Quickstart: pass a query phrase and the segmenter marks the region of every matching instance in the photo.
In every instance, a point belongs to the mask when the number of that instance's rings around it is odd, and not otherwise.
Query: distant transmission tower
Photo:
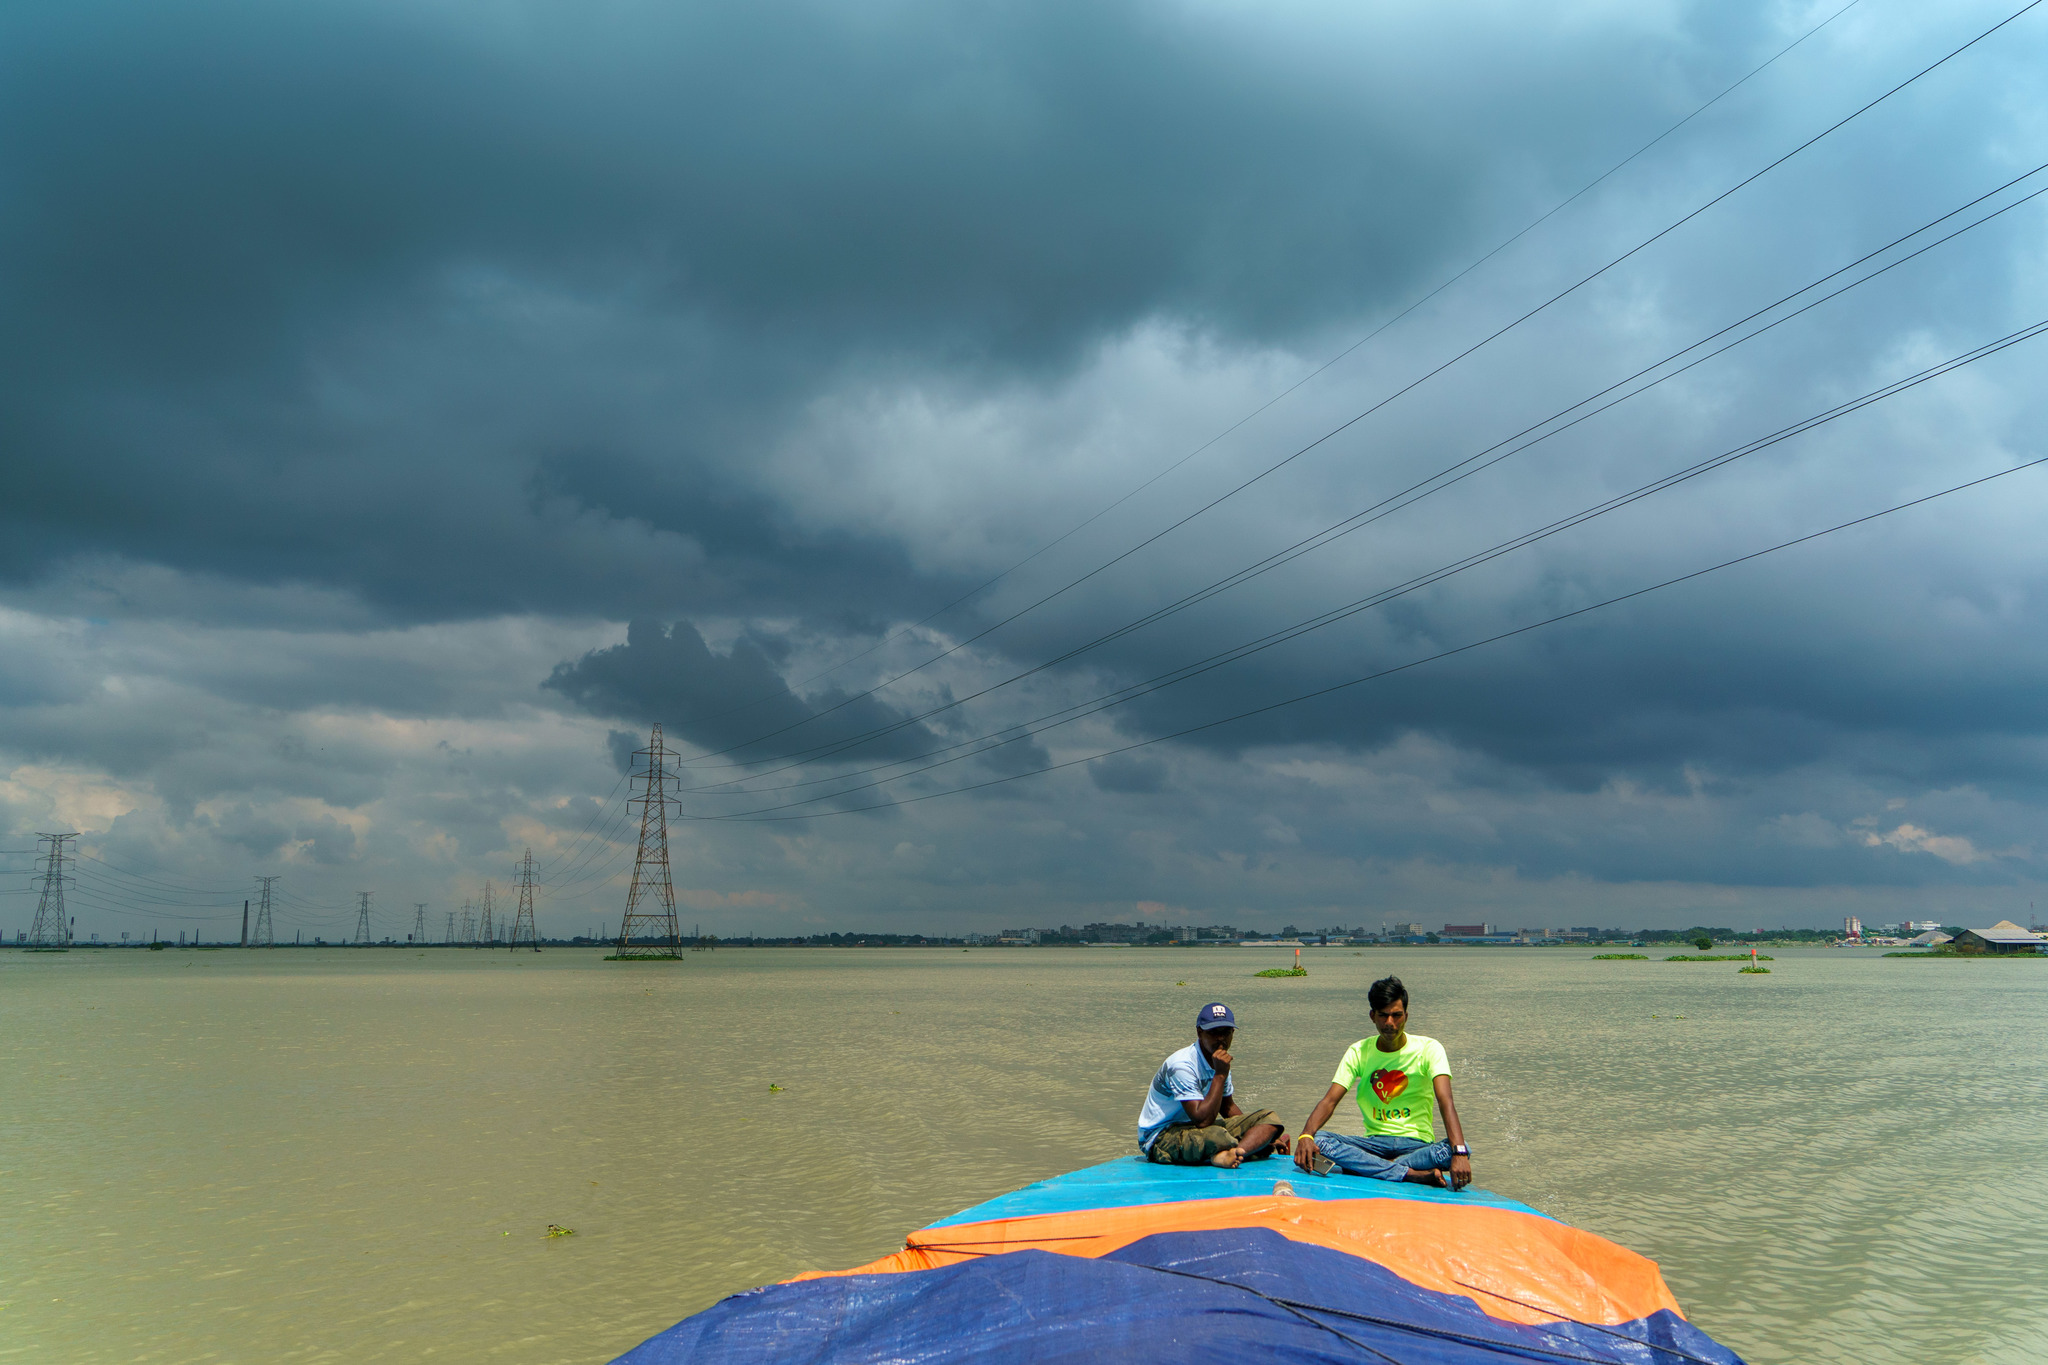
[[[426,941],[425,920],[424,916],[426,907],[425,903],[416,903],[416,915],[415,928],[411,941],[416,944],[422,944]]]
[[[68,878],[64,871],[66,842],[79,836],[76,832],[64,833],[38,833],[37,838],[49,847],[43,858],[43,870],[40,875],[41,890],[38,908],[30,933],[30,946],[48,949],[65,949],[71,942],[70,920],[65,905],[63,887]]]
[[[524,944],[530,944],[535,953],[539,951],[535,920],[533,862],[530,847],[526,849],[520,872],[518,907],[510,938],[510,948],[515,952]]]
[[[455,912],[451,910],[447,913],[447,923],[444,938],[444,946],[451,944],[455,941]]]
[[[250,937],[249,947],[265,947],[274,946],[272,886],[279,876],[256,877],[261,886],[254,929]]]
[[[370,941],[370,910],[371,892],[362,890],[359,894],[359,910],[355,938],[357,946],[366,946]]]
[[[481,945],[488,945],[496,939],[493,922],[493,890],[491,882],[487,879],[480,914],[477,942]]]
[[[461,930],[458,942],[463,945],[474,945],[476,941],[476,926],[473,902],[465,902],[462,914]]]
[[[676,800],[671,794],[671,784],[681,779],[669,766],[673,752],[666,748],[659,723],[653,725],[649,747],[634,753],[635,760],[645,757],[646,763],[632,775],[641,793],[628,801],[642,806],[640,838],[616,955],[621,958],[681,958],[681,948],[669,859],[667,807]],[[643,895],[652,901],[651,907],[642,909]],[[635,944],[636,936],[649,941]]]

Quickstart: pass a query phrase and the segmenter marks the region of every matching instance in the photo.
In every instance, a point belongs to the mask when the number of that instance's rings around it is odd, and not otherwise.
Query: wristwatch
[[[1452,1147],[1451,1152],[1454,1157],[1464,1157],[1469,1159],[1471,1155],[1471,1149],[1466,1144],[1457,1144]]]

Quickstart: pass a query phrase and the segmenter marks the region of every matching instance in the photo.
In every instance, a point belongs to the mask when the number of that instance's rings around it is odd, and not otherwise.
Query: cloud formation
[[[564,929],[613,917],[631,835],[618,762],[658,720],[687,751],[677,855],[708,928],[955,927],[1134,915],[1140,902],[1249,923],[1460,916],[1742,922],[2012,902],[2037,884],[2048,726],[2038,471],[1483,649],[1417,662],[2045,454],[2038,352],[2023,345],[1442,581],[1403,585],[2048,316],[2040,179],[2026,179],[1858,270],[1886,273],[1323,547],[1235,582],[1230,578],[1556,415],[2030,169],[2048,28],[2027,16],[1666,235],[1644,242],[2004,15],[1857,5],[1441,294],[1430,292],[1826,17],[1767,5],[1165,7],[1148,3],[519,7],[514,6],[21,4],[0,17],[0,443],[0,841],[21,869],[35,829],[82,828],[105,865],[96,914],[214,912],[281,867],[310,924],[347,913],[361,884],[453,905],[534,846]],[[1383,602],[1212,668],[1201,662],[1391,589]]]

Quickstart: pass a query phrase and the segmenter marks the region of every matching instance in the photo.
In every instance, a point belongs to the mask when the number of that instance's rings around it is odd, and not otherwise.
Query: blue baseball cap
[[[1233,1029],[1237,1026],[1234,1015],[1228,1006],[1220,1002],[1215,1002],[1204,1006],[1197,1014],[1197,1030]]]

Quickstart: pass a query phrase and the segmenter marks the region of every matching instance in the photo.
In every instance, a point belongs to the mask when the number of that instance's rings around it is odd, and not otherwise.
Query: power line
[[[737,713],[779,699],[881,649],[946,614],[1016,572],[1173,473],[1279,403],[1449,289],[1642,156],[1835,21],[1862,0],[1851,0],[1722,90],[1454,274],[1227,427],[1080,522],[965,593],[856,654],[840,660],[794,684],[788,684],[737,706],[688,718],[683,724],[693,724]]]
[[[534,888],[534,868],[530,846],[525,852],[519,875],[519,894],[516,915],[509,941],[510,948],[515,952],[524,942],[536,952],[540,952],[535,921]]]
[[[606,806],[625,783],[629,774],[622,772],[612,789],[597,803],[597,807],[583,828],[568,845],[540,865],[540,871],[544,872],[555,863],[573,852],[600,817],[607,814]],[[616,807],[611,813],[616,814]]]
[[[655,723],[648,746],[634,754],[636,760],[645,757],[646,766],[633,773],[640,792],[628,802],[641,808],[641,829],[616,954],[617,958],[681,958],[681,948],[668,850],[668,808],[674,801],[669,788],[676,779],[669,761],[673,752],[666,747],[660,724]],[[652,900],[651,908],[643,907],[643,898]]]
[[[978,632],[870,688],[754,738],[704,753],[702,759],[731,754],[812,723],[872,695],[952,655],[1077,587],[1178,530],[1324,444],[1529,321],[1788,162],[2040,5],[2044,0],[2033,0],[1753,173],[1673,221],[1562,290],[1286,456],[1141,541]],[[686,765],[696,767],[701,758]]]
[[[2048,332],[2048,318],[2026,328],[1716,457],[1710,459],[1522,536],[1508,542],[1303,623],[1285,629],[1264,638],[1107,695],[1107,698],[1098,698],[1051,714],[1066,717],[1055,722],[1061,726],[1085,715],[1092,715],[1305,634],[1310,629],[1317,629],[1485,562],[1695,477],[1702,473],[1782,441],[1810,429]],[[701,821],[738,820],[739,822],[764,818],[779,819],[812,818],[825,814],[837,814],[878,808],[886,804],[908,804],[919,800],[929,799],[927,796],[905,798],[904,801],[811,813],[799,816],[769,816],[767,813],[830,800],[843,800],[845,797],[917,774],[917,771],[897,775],[842,791],[827,793],[774,807],[766,807],[753,811],[714,816],[689,817]],[[2002,475],[1987,476],[1987,479],[1976,480],[1798,540],[1785,542],[1785,544],[1597,605],[1605,606],[1976,485],[1992,477],[2002,477]],[[1474,648],[1476,645],[1465,646],[1337,685],[1337,687],[1318,690],[1281,703],[1276,703],[1226,719],[1226,721],[1212,722],[1211,725],[1265,713],[1279,706],[1295,704],[1295,702],[1311,699],[1333,690],[1362,683]],[[1038,720],[1008,727],[1005,730],[994,732],[982,739],[1002,737],[986,748],[929,765],[919,772],[984,754],[992,749],[1033,737],[1045,729],[1053,728],[1051,725],[1040,726]],[[950,790],[938,795],[974,790],[1023,777],[1056,770],[1089,759],[1075,760]],[[1106,751],[1104,753],[1092,756],[1094,759],[1128,751],[1130,749],[1196,732],[1209,726],[1200,726],[1193,729],[1141,742],[1143,743]],[[1508,632],[1477,643],[1491,644],[1494,640],[1508,638],[1536,626]],[[1545,625],[1570,618],[1572,615],[1583,614],[1583,610],[1593,610],[1595,608],[1582,609],[1582,612],[1568,613],[1537,625]],[[2007,473],[2030,467],[2039,461],[2022,464],[2004,472]],[[1078,712],[1082,714],[1068,715],[1067,712]],[[1041,721],[1051,717],[1042,717]]]
[[[65,904],[64,886],[68,878],[64,870],[67,842],[78,837],[78,832],[40,833],[36,837],[46,851],[42,856],[43,869],[39,877],[41,894],[36,915],[32,924],[29,941],[32,947],[43,949],[64,949],[72,942],[72,923]]]
[[[1903,511],[2048,463],[2048,457],[2042,457],[1796,538],[1584,607],[1382,670],[1225,717],[1102,752],[956,788],[867,806],[788,816],[762,817],[767,822],[819,818],[918,803],[1037,776],[1196,734],[1329,695],[1567,621]],[[754,817],[729,816],[713,818],[746,820]]]
[[[265,947],[274,946],[274,937],[272,913],[273,885],[282,877],[274,876],[259,876],[255,879],[260,883],[259,900],[255,931],[250,946]]]
[[[182,885],[130,871],[102,855],[89,854],[82,851],[75,855],[81,859],[98,864],[108,869],[111,875],[160,889],[182,894],[239,897],[239,891],[231,888],[207,888]]]
[[[778,765],[742,778],[685,789],[691,794],[741,795],[760,790],[743,784],[842,754],[969,704],[1017,682],[1053,668],[1247,582],[1394,514],[1695,368],[1909,262],[2047,193],[2048,189],[2031,192],[1816,299],[1602,404],[1599,400],[1734,331],[2048,169],[2045,162],[1691,344],[1488,447],[1450,465],[1317,532],[1159,608],[995,682],[881,726],[785,755]],[[843,780],[849,773],[789,784],[785,789]],[[716,766],[754,766],[736,763]]]

